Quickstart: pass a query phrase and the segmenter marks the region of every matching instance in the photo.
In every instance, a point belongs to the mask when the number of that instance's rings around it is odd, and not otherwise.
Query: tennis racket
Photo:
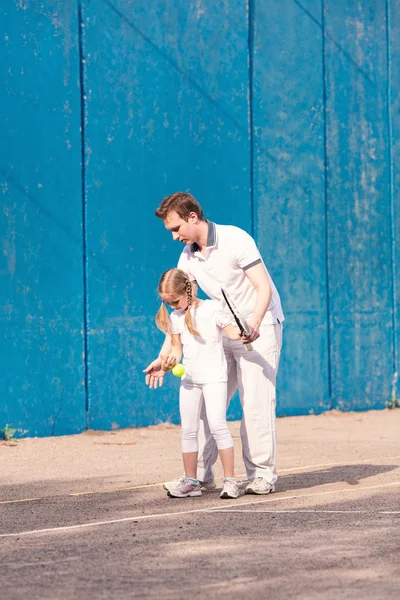
[[[244,337],[248,337],[251,332],[250,328],[246,320],[242,317],[231,299],[227,295],[226,291],[221,287],[221,291],[225,301],[232,314],[241,333]],[[253,349],[252,344],[245,344],[246,351],[252,351]]]

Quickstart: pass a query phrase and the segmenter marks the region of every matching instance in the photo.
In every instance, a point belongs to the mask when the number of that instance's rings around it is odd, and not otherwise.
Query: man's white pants
[[[235,343],[224,336],[224,348],[228,366],[228,403],[238,388],[243,414],[240,430],[242,445],[243,459],[248,479],[262,477],[272,484],[277,480],[276,467],[276,379],[279,363],[282,341],[282,324],[264,324],[260,328],[260,336],[253,344],[253,350],[249,352],[240,341]],[[198,437],[199,443],[198,478],[202,481],[209,481],[213,479],[213,465],[219,455],[207,421],[205,410],[203,404]]]

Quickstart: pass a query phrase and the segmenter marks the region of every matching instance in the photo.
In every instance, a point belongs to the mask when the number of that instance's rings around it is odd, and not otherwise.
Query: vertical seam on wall
[[[397,336],[397,303],[396,298],[397,294],[396,283],[396,243],[395,220],[394,187],[393,158],[392,147],[393,149],[393,129],[391,109],[392,98],[391,93],[391,76],[392,72],[391,63],[391,21],[390,17],[391,7],[390,0],[386,0],[386,33],[387,55],[387,110],[389,142],[389,180],[390,202],[391,236],[391,268],[392,280],[392,305],[393,351],[393,369],[392,392],[392,400],[397,399],[397,369],[398,359]]]
[[[250,198],[251,220],[251,234],[254,239],[256,232],[254,197],[254,135],[253,112],[253,65],[254,43],[254,0],[248,0],[247,10],[248,30],[248,80],[249,92],[248,96],[249,108],[249,117],[248,121],[249,131],[250,155]]]
[[[88,251],[87,228],[87,183],[86,160],[86,133],[87,117],[88,113],[87,108],[86,85],[86,68],[84,54],[84,28],[82,0],[78,0],[78,11],[79,31],[78,35],[79,43],[79,68],[80,90],[81,122],[81,154],[82,186],[81,190],[82,194],[82,245],[83,273],[84,313],[83,318],[84,328],[84,347],[85,399],[86,421],[85,426],[88,427],[88,412],[90,408],[89,352],[88,333],[89,320],[88,311],[89,302],[88,295]]]
[[[329,238],[328,219],[329,215],[328,206],[328,165],[327,142],[327,95],[326,72],[325,17],[325,1],[321,0],[321,13],[322,35],[322,68],[323,90],[323,119],[324,141],[324,196],[325,218],[325,250],[326,254],[325,258],[326,278],[326,303],[327,325],[327,343],[328,365],[328,383],[329,407],[333,409],[332,384],[332,371],[331,348],[331,319],[330,302],[329,279]]]

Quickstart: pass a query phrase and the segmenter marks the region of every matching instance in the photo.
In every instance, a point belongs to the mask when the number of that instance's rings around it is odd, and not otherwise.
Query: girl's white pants
[[[253,344],[253,350],[249,353],[241,342],[234,342],[224,336],[224,348],[228,366],[228,399],[230,400],[238,388],[243,413],[240,430],[242,445],[243,459],[248,479],[262,477],[272,484],[277,480],[276,467],[276,379],[282,342],[282,324],[265,324],[260,327],[260,336]],[[213,465],[217,458],[217,450],[207,422],[207,415],[202,412],[199,439],[198,478],[202,481],[209,481],[213,479]]]
[[[215,451],[233,447],[233,441],[229,431],[226,419],[227,399],[227,383],[223,382],[204,384],[195,384],[183,381],[180,388],[180,411],[182,431],[182,452],[186,453],[191,452],[197,452],[199,448],[198,436],[200,421],[200,414],[204,405],[208,425],[208,432],[212,440]]]

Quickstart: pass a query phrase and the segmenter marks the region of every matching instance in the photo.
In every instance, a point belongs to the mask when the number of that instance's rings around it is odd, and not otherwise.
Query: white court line
[[[278,496],[274,497],[268,496],[268,498],[263,500],[257,500],[245,503],[246,506],[251,505],[268,503],[277,502],[284,500],[296,499],[310,497],[333,494],[338,493],[351,493],[356,491],[365,490],[370,490],[387,487],[400,485],[400,481],[398,482],[392,482],[387,484],[383,484],[374,486],[362,486],[364,487],[357,486],[350,489],[343,489],[331,491],[320,492],[305,494],[298,494],[290,496]],[[218,507],[213,507],[208,510],[222,510]],[[225,511],[229,512],[230,507],[226,507]]]
[[[212,512],[221,513],[249,513],[254,515],[267,513],[272,514],[297,514],[301,513],[312,514],[320,514],[318,513],[327,514],[371,514],[369,515],[378,514],[399,514],[400,516],[400,511],[377,511],[355,510],[321,510],[317,509],[313,510],[276,510],[278,509],[256,511],[235,509],[230,510],[226,508],[227,509],[216,509]]]
[[[19,503],[37,501],[42,499],[40,498],[27,498],[23,499],[11,500],[4,501],[0,501],[0,504],[12,504]]]
[[[200,509],[157,514],[144,515],[104,521],[79,524],[67,526],[26,531],[15,533],[0,534],[0,538],[11,537],[16,537],[41,533],[58,532],[106,525],[127,522],[132,522],[142,520],[158,518],[167,518],[172,516],[203,513],[211,513],[221,511],[219,506]],[[344,489],[308,494],[297,494],[289,496],[279,497],[270,497],[266,500],[248,502],[241,504],[244,506],[268,502],[275,502],[300,498],[330,494],[349,493],[359,491],[390,487],[391,486],[400,485],[400,482],[394,482],[375,486],[360,487],[349,489]],[[227,507],[224,512],[233,512]]]
[[[136,521],[146,519],[183,515],[194,513],[209,512],[210,508],[204,509],[197,509],[189,511],[185,511],[166,513],[146,515],[104,521],[80,524],[60,527],[33,530],[15,533],[0,534],[0,538],[9,537],[15,537],[39,533],[58,532],[82,528],[87,528],[111,524]]]

